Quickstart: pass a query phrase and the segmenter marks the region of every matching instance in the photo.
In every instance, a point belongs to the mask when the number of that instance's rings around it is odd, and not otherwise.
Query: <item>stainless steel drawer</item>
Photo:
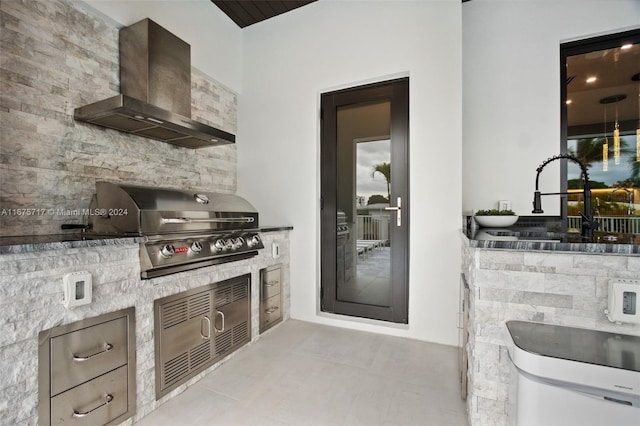
[[[67,333],[51,339],[51,397],[71,388],[112,370],[127,363],[128,343],[127,316]]]
[[[280,293],[266,300],[261,306],[260,319],[261,331],[265,330],[282,319],[282,299]]]
[[[127,366],[123,366],[115,370],[65,392],[51,399],[51,425],[105,425],[125,413],[128,408],[127,379]]]
[[[262,283],[263,289],[262,296],[263,300],[269,299],[275,295],[281,293],[281,268],[279,267],[276,269],[268,269],[263,273],[262,278]]]

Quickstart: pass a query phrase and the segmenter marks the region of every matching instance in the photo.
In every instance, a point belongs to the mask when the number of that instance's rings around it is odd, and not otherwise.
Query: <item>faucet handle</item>
[[[535,214],[540,214],[544,213],[544,212],[541,207],[541,195],[540,191],[535,191],[534,193],[533,208],[532,213]]]

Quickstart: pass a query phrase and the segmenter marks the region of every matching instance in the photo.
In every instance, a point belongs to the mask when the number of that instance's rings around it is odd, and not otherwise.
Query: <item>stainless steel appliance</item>
[[[246,274],[231,279],[197,288],[159,299],[154,301],[156,377],[156,400],[184,382],[250,341],[251,337],[250,320],[250,288],[251,274]]]
[[[139,236],[147,237],[140,245],[141,277],[147,279],[206,266],[250,258],[258,254],[258,250],[264,247],[258,231],[258,213],[250,203],[237,195],[128,185],[99,181],[96,185],[96,192],[89,207],[87,232],[94,235]]]
[[[282,273],[282,264],[277,264],[260,270],[260,302],[259,306],[260,316],[260,333],[264,332],[283,320]]]
[[[355,272],[354,268],[353,245],[353,235],[351,235],[350,228],[346,214],[342,211],[338,210],[336,220],[336,279],[338,288],[351,281]]]
[[[145,19],[119,31],[121,94],[75,109],[74,116],[76,120],[94,124],[188,148],[197,148],[223,144],[235,143],[235,135],[191,119],[191,76],[190,45],[149,19]]]
[[[591,426],[611,425],[622,426],[638,426],[640,418],[640,336],[629,335],[605,331],[548,324],[512,320],[505,323],[509,338],[507,348],[511,364],[508,415],[509,424],[520,425],[546,425]]]
[[[41,331],[38,337],[39,342],[38,379],[39,384],[38,425],[117,425],[136,414],[136,362],[135,339],[135,308],[131,307],[114,312]]]

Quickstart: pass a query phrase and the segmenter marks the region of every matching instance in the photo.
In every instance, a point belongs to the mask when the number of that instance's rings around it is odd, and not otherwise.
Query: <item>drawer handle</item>
[[[276,285],[279,284],[279,281],[275,280],[276,281],[270,281],[266,283],[266,285],[267,287],[271,287]]]
[[[271,314],[275,312],[280,308],[276,307],[273,307],[271,308],[270,308],[265,311],[267,315],[268,314]]]
[[[90,355],[85,356],[73,355],[73,360],[79,362],[87,361],[88,360],[108,352],[112,350],[114,346],[108,343],[107,343],[104,350]]]
[[[73,417],[77,418],[81,418],[84,417],[106,405],[110,404],[113,400],[114,398],[111,394],[107,394],[105,402],[90,410],[85,412],[79,412],[75,410],[73,410]]]

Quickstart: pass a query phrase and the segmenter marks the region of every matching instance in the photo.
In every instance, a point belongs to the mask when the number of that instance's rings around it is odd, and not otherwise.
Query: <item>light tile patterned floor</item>
[[[391,247],[377,247],[370,252],[366,257],[358,257],[358,261],[356,265],[356,278],[338,286],[337,290],[338,294],[338,300],[381,306],[388,306],[391,302]]]
[[[465,403],[460,399],[457,363],[457,348],[412,340],[350,330],[293,320],[289,320],[275,328],[183,393],[161,406],[138,424],[142,426],[213,425],[233,426],[240,425],[263,426],[276,425],[317,426],[360,425],[406,425],[467,426]]]

